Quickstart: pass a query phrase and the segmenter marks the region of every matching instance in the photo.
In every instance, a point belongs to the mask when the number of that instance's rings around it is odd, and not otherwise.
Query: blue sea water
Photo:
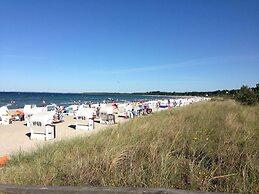
[[[23,108],[25,104],[36,104],[37,106],[41,106],[43,105],[43,101],[45,101],[45,104],[49,104],[53,103],[59,105],[68,105],[80,102],[83,103],[96,103],[101,102],[110,98],[114,99],[116,102],[125,101],[138,101],[143,100],[160,99],[164,99],[168,97],[164,96],[150,96],[144,95],[122,94],[101,94],[103,93],[97,94],[78,94],[66,93],[68,94],[60,93],[41,93],[21,92],[0,92],[0,106],[5,106],[7,105],[9,109],[22,108]]]

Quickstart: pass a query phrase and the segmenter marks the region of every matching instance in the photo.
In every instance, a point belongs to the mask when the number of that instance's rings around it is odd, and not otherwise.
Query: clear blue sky
[[[253,0],[159,0],[54,0],[0,0],[0,91],[37,91],[60,92],[104,91],[117,92],[129,92],[159,90],[164,91],[200,91],[238,88],[243,84],[254,86],[259,82],[259,0]]]

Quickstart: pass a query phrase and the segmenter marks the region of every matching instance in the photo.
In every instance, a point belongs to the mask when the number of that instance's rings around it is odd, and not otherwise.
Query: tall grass
[[[126,123],[87,137],[83,137],[59,142],[46,146],[28,154],[21,153],[13,157],[7,165],[0,170],[0,183],[9,183],[39,185],[76,185],[99,186],[122,186],[145,187],[161,187],[209,191],[255,193],[259,191],[259,106],[253,107],[242,106],[232,101],[225,101],[221,102],[208,102],[195,104],[181,108],[168,110],[145,117],[135,119]]]

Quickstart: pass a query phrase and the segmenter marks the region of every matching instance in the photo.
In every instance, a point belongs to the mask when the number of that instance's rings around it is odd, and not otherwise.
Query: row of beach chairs
[[[169,107],[174,105],[181,106],[187,105],[198,101],[205,100],[200,98],[193,98],[191,99],[180,99],[174,100],[170,102],[170,100],[166,101],[165,100],[158,103],[158,101],[151,101],[145,102],[141,104],[133,103],[126,103],[120,104],[113,106],[105,104],[81,105],[72,105],[67,108],[66,113],[71,116],[74,116],[76,120],[75,125],[75,129],[89,130],[93,130],[95,121],[97,121],[103,124],[115,124],[115,112],[119,117],[132,118],[141,114],[148,114],[153,111],[158,111],[159,108]],[[54,139],[56,135],[55,125],[53,125],[54,119],[54,115],[57,115],[57,109],[58,111],[57,105],[53,104],[45,107],[37,107],[34,105],[24,105],[24,119],[30,129],[31,134],[30,139],[42,139],[47,140]],[[0,107],[0,124],[10,124],[10,116],[7,107]]]

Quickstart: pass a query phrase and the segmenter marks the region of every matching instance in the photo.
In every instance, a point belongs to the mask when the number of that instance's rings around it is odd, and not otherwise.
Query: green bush
[[[256,85],[255,91],[257,98],[258,103],[259,101],[259,83],[257,84]]]
[[[257,102],[257,97],[254,91],[247,86],[244,86],[244,85],[239,89],[241,90],[237,93],[236,98],[237,101],[244,105],[255,105]]]

